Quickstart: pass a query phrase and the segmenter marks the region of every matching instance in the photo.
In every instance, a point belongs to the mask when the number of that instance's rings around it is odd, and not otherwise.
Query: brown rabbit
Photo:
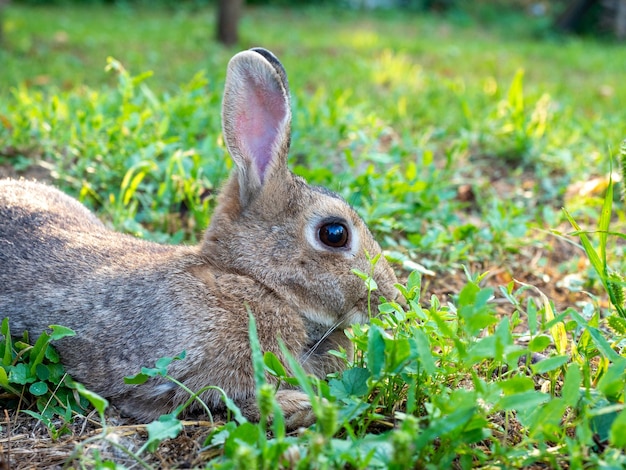
[[[368,321],[366,285],[350,269],[371,270],[365,252],[375,257],[381,250],[358,215],[337,195],[325,189],[311,186],[287,169],[291,119],[290,102],[286,73],[276,57],[262,48],[237,53],[229,63],[223,102],[223,133],[236,167],[223,189],[201,246],[170,246],[151,243],[109,230],[85,206],[50,186],[21,180],[0,180],[0,318],[8,315],[13,332],[29,331],[36,336],[53,323],[73,328],[78,335],[56,343],[69,374],[92,390],[110,399],[122,412],[140,420],[151,420],[172,410],[190,397],[183,389],[161,379],[153,379],[142,385],[126,385],[122,379],[161,358],[186,350],[187,357],[170,365],[169,373],[194,391],[208,385],[218,385],[238,404],[247,418],[258,419],[248,331],[248,307],[256,319],[261,349],[281,356],[279,338],[307,371],[320,377],[343,366],[328,350],[352,347],[342,330],[353,323]],[[312,416],[305,393],[283,388],[276,393],[290,428],[312,423]],[[374,312],[379,294],[394,299],[396,277],[382,257],[372,273],[380,291],[372,294]],[[216,412],[224,408],[220,394],[210,390],[200,397]]]

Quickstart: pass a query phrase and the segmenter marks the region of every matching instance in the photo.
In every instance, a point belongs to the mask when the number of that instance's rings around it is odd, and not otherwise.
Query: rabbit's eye
[[[340,223],[333,222],[323,225],[319,230],[319,238],[322,243],[332,248],[341,248],[347,245],[348,239],[348,230],[346,226]]]

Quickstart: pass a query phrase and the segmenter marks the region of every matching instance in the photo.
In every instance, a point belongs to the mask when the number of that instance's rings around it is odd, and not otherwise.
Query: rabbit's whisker
[[[302,364],[306,363],[315,352],[320,345],[344,322],[340,320],[329,327],[319,340],[316,341],[302,357]]]

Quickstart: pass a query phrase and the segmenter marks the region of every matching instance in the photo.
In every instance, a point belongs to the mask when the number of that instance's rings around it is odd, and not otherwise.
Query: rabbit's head
[[[276,57],[264,49],[252,49],[238,54],[231,59],[228,67],[223,104],[223,131],[227,147],[235,163],[233,174],[221,193],[219,202],[204,240],[203,253],[217,268],[250,277],[274,293],[301,314],[309,330],[334,328],[368,320],[368,298],[375,315],[379,294],[391,299],[396,298],[395,275],[383,256],[372,269],[368,256],[373,258],[382,251],[362,220],[340,196],[323,188],[311,186],[287,169],[287,157],[290,145],[291,112],[288,85],[285,71]],[[366,284],[351,271],[355,268],[371,275],[379,287],[369,295]]]

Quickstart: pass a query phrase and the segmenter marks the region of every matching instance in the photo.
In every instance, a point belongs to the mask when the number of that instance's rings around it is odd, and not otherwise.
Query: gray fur
[[[138,372],[142,366],[152,366],[157,359],[187,351],[187,358],[173,363],[169,373],[195,391],[206,385],[217,385],[236,401],[249,419],[258,419],[248,336],[247,305],[255,316],[262,349],[282,356],[278,345],[281,338],[295,357],[299,358],[306,370],[321,377],[340,368],[342,362],[326,352],[330,349],[352,349],[342,330],[355,321],[367,321],[367,292],[363,282],[350,272],[351,268],[370,271],[364,250],[373,256],[381,251],[359,216],[337,195],[311,187],[287,169],[291,117],[286,78],[278,59],[255,50],[238,53],[229,64],[223,108],[224,134],[236,167],[223,189],[209,228],[200,246],[170,246],[151,243],[109,230],[80,203],[48,185],[22,180],[0,180],[0,318],[8,315],[13,333],[28,331],[35,337],[53,323],[73,328],[78,335],[56,343],[64,364],[72,377],[108,398],[126,414],[140,420],[152,420],[187,400],[187,393],[157,378],[139,386],[124,385],[123,377]],[[326,250],[310,242],[311,220],[329,216],[346,221],[358,246],[339,250]],[[268,138],[272,142],[268,164],[260,164],[250,148],[270,149],[242,133],[241,112],[256,126],[258,119],[267,119],[268,114],[240,98],[253,94],[271,102],[270,116],[277,119]],[[291,428],[312,423],[312,414],[306,396],[298,390],[281,389],[277,396]],[[381,292],[373,294],[375,312],[377,294],[395,298],[395,275],[383,258],[373,273]],[[219,393],[209,390],[202,397],[214,411],[224,409]]]

